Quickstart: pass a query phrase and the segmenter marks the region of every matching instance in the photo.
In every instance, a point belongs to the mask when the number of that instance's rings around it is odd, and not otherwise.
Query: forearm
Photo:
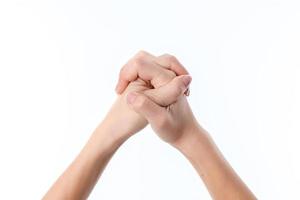
[[[67,169],[59,178],[46,194],[43,199],[82,199],[86,199],[93,188],[104,169],[106,165],[114,153],[118,148],[122,144],[123,140],[118,140],[113,137],[114,133],[111,133],[112,130],[108,129],[104,123],[101,123],[94,132],[85,146],[77,157],[73,162]]]
[[[205,184],[207,188],[213,199],[219,200],[220,199],[224,200],[247,199],[256,199],[252,193],[244,183],[235,172],[223,156],[207,132],[199,126],[198,127],[185,134],[182,139],[178,141],[178,143],[174,146],[178,149],[184,154],[194,167]]]

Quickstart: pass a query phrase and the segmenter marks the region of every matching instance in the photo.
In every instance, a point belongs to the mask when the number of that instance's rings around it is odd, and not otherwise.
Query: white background
[[[167,53],[175,54],[189,71],[193,78],[189,100],[196,116],[200,122],[210,133],[230,163],[259,199],[300,199],[299,189],[300,185],[300,135],[300,4],[296,1],[281,0],[273,1],[263,0],[241,1],[237,0],[189,1],[143,1],[51,0],[47,1],[35,0],[0,0],[0,199],[40,199],[50,186],[76,156],[96,126],[101,120],[116,97],[114,90],[119,70],[125,62],[139,50],[144,49],[156,55]],[[172,199],[176,200],[189,199],[210,199],[206,189],[194,170],[181,154],[159,140],[149,127],[133,137],[123,145],[112,159],[89,199],[129,199],[133,200]]]

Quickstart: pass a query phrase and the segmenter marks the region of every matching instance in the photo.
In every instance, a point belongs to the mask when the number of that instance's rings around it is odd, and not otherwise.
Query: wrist
[[[110,121],[106,119],[100,123],[94,131],[91,137],[94,140],[98,143],[99,148],[101,148],[104,150],[109,151],[112,149],[116,149],[124,143],[130,136],[130,135],[126,133],[125,134],[123,130],[119,128],[119,126],[115,124],[111,124],[111,121]]]
[[[180,138],[173,144],[171,145],[173,146],[185,155],[189,157],[194,150],[195,146],[200,147],[198,146],[202,146],[204,148],[208,142],[209,138],[209,136],[207,132],[197,123],[199,122],[195,122],[193,126],[192,126],[184,132],[181,138]]]
[[[139,114],[137,113],[128,106],[126,101],[123,99],[126,98],[122,95],[123,96],[119,96],[107,114],[104,119],[97,128],[96,131],[104,129],[109,138],[111,142],[116,143],[122,143],[124,142],[130,137],[145,127],[148,123],[146,119]]]

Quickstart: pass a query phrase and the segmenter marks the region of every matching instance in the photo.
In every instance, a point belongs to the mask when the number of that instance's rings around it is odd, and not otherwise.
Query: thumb
[[[168,83],[161,87],[145,91],[145,94],[150,97],[153,101],[162,106],[167,106],[177,101],[178,97],[182,95],[187,92],[192,79],[190,75],[180,75],[182,76],[177,76]]]
[[[141,115],[146,118],[149,123],[152,123],[159,120],[164,116],[166,115],[166,109],[160,106],[154,102],[145,95],[140,93],[134,92],[132,92],[127,95],[127,102],[132,109]]]

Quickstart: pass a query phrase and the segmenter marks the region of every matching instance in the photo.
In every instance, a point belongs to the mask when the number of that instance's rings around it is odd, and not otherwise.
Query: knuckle
[[[130,74],[128,70],[127,66],[125,66],[121,68],[119,73],[119,77],[122,79],[124,79],[128,80],[130,76]]]
[[[145,51],[143,50],[139,50],[141,51],[138,51],[134,57],[137,58],[144,58],[149,54]]]
[[[144,63],[142,59],[138,57],[134,58],[133,58],[130,63],[130,66],[136,70],[140,69],[143,65]]]
[[[134,57],[131,61],[131,65],[135,68],[137,68],[137,69],[143,66],[145,62],[145,57],[144,55],[139,53],[140,54],[138,54],[135,56]]]
[[[177,58],[173,55],[169,54],[165,54],[165,58],[168,59],[169,62],[173,63],[177,62]]]

